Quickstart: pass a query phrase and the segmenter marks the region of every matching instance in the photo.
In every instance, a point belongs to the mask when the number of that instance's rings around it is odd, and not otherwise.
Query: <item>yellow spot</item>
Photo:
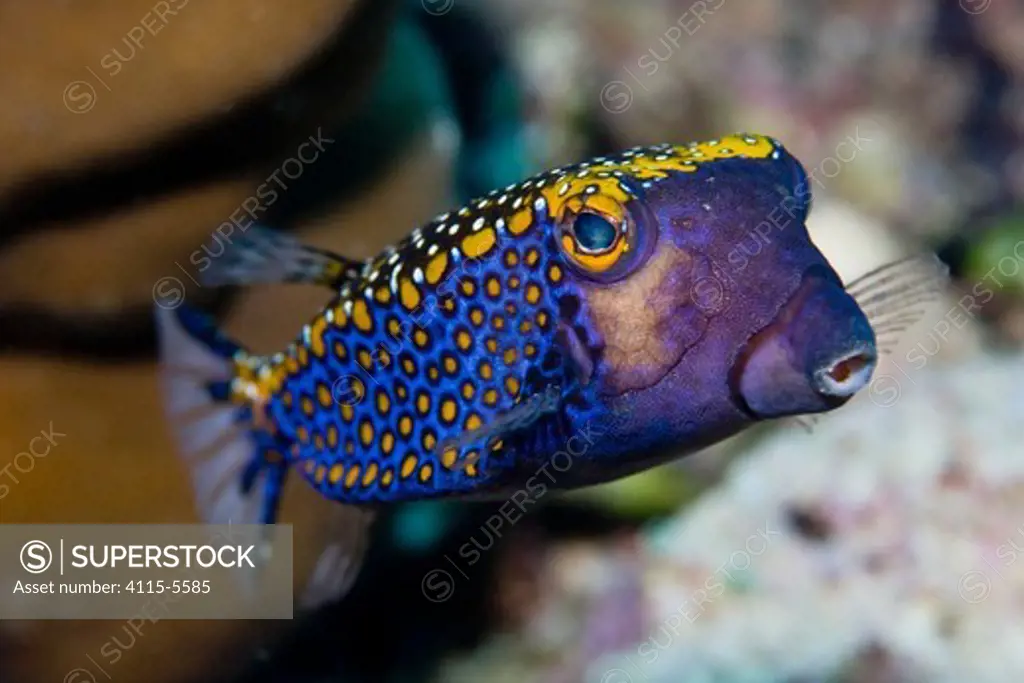
[[[448,264],[448,257],[446,252],[440,252],[430,261],[426,268],[425,273],[426,280],[431,284],[435,284],[440,281],[443,276]]]
[[[430,396],[425,392],[420,392],[417,397],[416,402],[416,406],[418,411],[421,415],[425,415],[429,412],[431,403]]]
[[[327,445],[333,449],[337,447],[338,441],[338,431],[335,425],[328,425],[327,434]]]
[[[380,367],[387,367],[391,362],[391,358],[389,353],[381,347],[378,351],[377,361]]]
[[[517,265],[519,261],[519,257],[517,252],[513,248],[505,252],[505,264],[509,267],[513,267]]]
[[[458,410],[457,404],[452,399],[446,399],[442,402],[440,415],[443,422],[450,424],[455,420]]]
[[[344,309],[344,302],[339,301],[338,305],[334,307],[333,320],[333,325],[340,329],[344,329],[347,325],[348,321],[348,317]]]
[[[485,345],[489,352],[494,353],[498,352],[498,343],[495,338],[491,337],[485,341]]]
[[[535,344],[531,343],[527,343],[524,348],[524,353],[527,358],[531,358],[536,355],[537,351]]]
[[[505,321],[504,317],[498,314],[494,314],[491,320],[492,326],[495,330],[499,330],[504,329],[505,325]]]
[[[322,435],[317,432],[314,436],[314,447],[319,451],[324,450],[325,443]]]
[[[432,451],[436,443],[436,437],[434,433],[430,431],[426,431],[423,435],[422,440],[423,446],[428,452]]]
[[[443,360],[444,368],[445,372],[450,375],[455,375],[458,370],[458,363],[454,356],[446,355]]]
[[[355,447],[352,439],[347,439],[345,446],[345,453],[349,455],[353,455]]]
[[[418,458],[414,455],[408,455],[403,461],[400,474],[403,479],[412,475],[415,470],[418,463]]]
[[[515,348],[511,348],[504,351],[503,359],[506,365],[510,365],[517,360],[517,352]]]
[[[526,287],[525,294],[527,302],[531,304],[536,304],[540,301],[541,291],[538,285],[534,283],[531,283]]]
[[[401,325],[398,319],[394,317],[390,317],[387,323],[387,331],[393,338],[397,339],[401,331]]]
[[[303,346],[299,346],[297,350],[297,360],[300,367],[305,367],[308,363],[308,350]]]
[[[473,324],[479,327],[483,322],[485,318],[485,315],[482,309],[478,308],[473,308],[470,313],[470,319]]]
[[[337,340],[334,344],[334,351],[335,357],[340,360],[344,360],[347,358],[348,354],[347,350],[343,343]]]
[[[316,318],[310,327],[310,344],[313,354],[318,358],[322,358],[326,349],[325,349],[323,336],[327,325],[326,319],[321,315]]]
[[[444,450],[441,456],[441,462],[444,467],[449,469],[453,467],[458,457],[458,450],[454,447],[450,446]]]
[[[368,419],[364,419],[360,425],[360,440],[364,447],[368,447],[372,444],[374,436],[374,430],[372,424]]]
[[[503,441],[499,439],[492,443],[491,447],[490,447],[492,451],[498,451],[502,448],[503,444]]]
[[[390,290],[385,285],[376,289],[374,295],[375,299],[380,303],[385,304],[389,303],[391,299],[391,294]]]
[[[495,232],[492,228],[488,227],[476,233],[471,234],[464,238],[462,242],[462,250],[468,258],[478,258],[484,256],[489,250],[493,248],[496,242],[496,236]]]
[[[548,274],[549,278],[552,282],[557,283],[562,279],[562,269],[556,264],[552,264],[549,269]]]
[[[305,470],[308,475],[313,475],[315,471],[316,467],[316,462],[312,460],[307,460],[305,464]]]
[[[413,338],[416,345],[421,348],[425,348],[429,342],[429,336],[422,328],[418,328],[414,333]]]
[[[517,314],[518,309],[514,302],[511,301],[506,303],[505,309],[508,314],[513,316]]]
[[[308,416],[312,416],[314,412],[314,408],[312,400],[308,397],[303,397],[301,401],[301,405],[303,413]]]
[[[471,278],[467,278],[460,281],[460,288],[464,295],[469,296],[473,296],[476,291],[476,284]]]
[[[463,351],[468,351],[472,345],[472,336],[465,330],[460,330],[456,335],[456,343],[458,348]]]
[[[500,283],[496,277],[492,276],[487,279],[485,286],[487,294],[492,298],[496,298],[500,295],[501,291]]]
[[[493,369],[490,363],[486,361],[482,361],[479,367],[479,373],[481,378],[485,380],[490,380],[493,376]]]
[[[508,228],[510,233],[514,235],[519,235],[527,231],[530,227],[532,223],[532,210],[528,208],[524,208],[513,215],[508,222]]]
[[[282,395],[282,401],[286,408],[291,408],[293,401],[293,396],[291,391],[285,391]]]
[[[499,395],[496,389],[488,389],[484,394],[483,399],[486,405],[493,406],[497,404]]]
[[[336,464],[331,467],[329,475],[329,480],[331,484],[337,484],[341,479],[343,475],[344,471],[344,466],[340,464]]]
[[[471,413],[467,418],[464,423],[464,429],[471,431],[481,428],[482,423],[481,419],[477,413]]]
[[[363,332],[369,332],[372,328],[372,321],[365,301],[358,299],[353,303],[352,310],[352,314],[353,322],[358,329]]]
[[[384,390],[378,390],[377,397],[377,409],[380,414],[384,416],[388,414],[390,407],[390,400],[387,394]]]
[[[406,356],[406,357],[402,359],[402,365],[403,369],[407,375],[411,377],[415,376],[416,372],[416,367],[415,363],[411,357]]]
[[[346,423],[350,423],[354,416],[354,411],[352,406],[348,403],[343,403],[341,406],[340,411],[343,419]]]
[[[539,260],[539,250],[532,248],[527,251],[525,258],[525,262],[528,266],[532,266],[536,265]]]
[[[427,374],[429,379],[436,381],[439,376],[439,370],[435,364],[431,364],[428,368]]]
[[[394,447],[395,441],[394,435],[390,431],[386,431],[383,435],[381,439],[381,447],[383,452],[388,455],[391,453]]]
[[[447,296],[442,298],[442,306],[446,312],[454,312],[456,307],[455,300],[449,296]]]
[[[298,362],[294,356],[290,355],[285,359],[284,365],[286,369],[289,374],[296,374],[300,370]]]
[[[407,310],[412,311],[419,305],[421,298],[419,290],[411,280],[403,277],[400,281],[400,295],[402,304]]]
[[[506,389],[510,395],[514,397],[518,395],[520,388],[520,384],[518,380],[514,377],[510,377],[506,379],[505,384]]]
[[[330,391],[327,386],[321,383],[317,388],[317,395],[320,405],[326,408],[332,406],[333,400]]]
[[[412,419],[408,416],[404,416],[400,418],[398,424],[399,432],[403,437],[407,437],[411,434],[413,425]]]
[[[362,485],[366,487],[370,486],[376,479],[378,472],[378,464],[372,461],[367,467],[362,479]]]
[[[382,473],[381,480],[381,485],[385,487],[390,486],[393,480],[394,475],[392,469],[388,468]]]
[[[508,285],[511,290],[516,290],[520,287],[521,282],[519,277],[512,275],[508,281]]]
[[[354,464],[348,471],[345,482],[345,487],[350,488],[354,486],[359,477],[360,467],[358,464]]]
[[[372,367],[372,358],[368,350],[362,349],[357,352],[358,361],[361,366],[369,371]]]
[[[406,387],[402,384],[398,384],[395,386],[395,390],[397,397],[401,400],[405,400],[407,396],[407,391]]]
[[[430,480],[433,471],[431,466],[428,462],[421,467],[419,475],[420,481],[425,483]]]
[[[543,329],[547,326],[548,321],[549,317],[547,312],[543,311],[539,311],[536,317],[536,321],[539,327]]]
[[[523,320],[518,328],[521,333],[528,333],[532,328],[532,323],[528,320]]]
[[[474,385],[470,382],[466,381],[461,388],[461,393],[464,399],[469,400],[473,398],[476,390]]]
[[[316,483],[322,483],[325,478],[326,474],[326,467],[322,464],[317,467],[315,475],[315,479]]]
[[[478,469],[476,463],[468,463],[464,469],[467,476],[474,477],[478,476]]]

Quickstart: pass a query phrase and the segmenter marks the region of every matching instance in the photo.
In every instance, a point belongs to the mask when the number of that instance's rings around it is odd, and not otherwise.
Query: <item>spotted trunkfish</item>
[[[192,475],[200,512],[208,522],[275,522],[284,479],[292,470],[332,502],[332,537],[308,585],[312,604],[344,594],[357,573],[374,511],[387,504],[444,497],[497,498],[514,492],[576,433],[597,435],[550,488],[571,489],[612,480],[699,450],[762,420],[825,412],[842,405],[869,382],[879,355],[895,334],[910,324],[945,273],[935,256],[912,257],[879,269],[846,286],[810,239],[804,223],[812,200],[806,170],[778,141],[761,135],[739,134],[701,143],[644,147],[548,171],[438,216],[364,263],[312,247],[265,227],[252,227],[203,270],[202,283],[210,286],[294,282],[328,286],[335,294],[288,348],[270,356],[253,355],[218,331],[207,316],[187,306],[158,312],[168,411]],[[758,250],[737,265],[736,248],[760,234]],[[761,230],[770,215],[777,230]]]

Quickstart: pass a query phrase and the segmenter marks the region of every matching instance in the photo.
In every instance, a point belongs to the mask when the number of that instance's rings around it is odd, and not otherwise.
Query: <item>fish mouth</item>
[[[805,276],[801,285],[772,322],[753,335],[741,351],[730,373],[730,390],[737,405],[753,419],[764,419],[829,411],[844,404],[869,383],[879,359],[874,334],[866,317],[854,300],[834,278],[824,277],[812,269]]]

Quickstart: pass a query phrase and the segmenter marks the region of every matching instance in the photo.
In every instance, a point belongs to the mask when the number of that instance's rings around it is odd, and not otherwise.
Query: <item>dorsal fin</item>
[[[346,284],[355,281],[360,276],[363,264],[328,251],[303,244],[291,236],[264,226],[254,225],[237,238],[233,236],[220,257],[210,258],[210,265],[200,271],[199,276],[202,286],[252,285],[289,282],[321,285],[337,290]]]

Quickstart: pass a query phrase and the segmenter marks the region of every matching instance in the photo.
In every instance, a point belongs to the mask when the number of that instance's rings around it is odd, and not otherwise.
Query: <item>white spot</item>
[[[375,269],[370,274],[368,279],[372,282],[376,280],[381,272],[379,270]]]
[[[499,233],[503,233],[505,229],[506,224],[504,218],[498,218],[495,223],[496,228]]]
[[[517,197],[513,203],[513,209],[518,209],[522,206],[523,200],[521,196]]]
[[[459,229],[459,224],[453,224],[448,231],[449,236],[450,235],[456,235]]]
[[[542,197],[538,197],[534,202],[534,209],[537,211],[541,211],[545,210],[546,206],[546,200]]]
[[[570,186],[570,182],[564,182],[560,187],[558,191],[558,196],[563,196],[567,194],[569,190]]]
[[[485,199],[480,201],[477,204],[477,208],[480,209],[484,209],[488,206],[490,202]]]
[[[350,315],[352,311],[352,300],[346,300],[343,304],[343,309],[346,315]]]
[[[364,294],[367,299],[372,299],[372,293],[373,295],[372,288],[368,287],[364,290]]]
[[[333,323],[335,318],[334,312],[334,308],[327,308],[324,315],[325,318],[328,323]],[[275,362],[277,357],[281,355],[279,352],[275,356]]]
[[[776,150],[772,152],[771,157],[772,159],[776,159],[776,160],[780,158],[780,151]]]
[[[498,199],[497,201],[498,205],[504,205],[508,198],[508,194],[502,194]]]
[[[452,247],[449,252],[454,262],[458,262],[461,257],[461,252],[458,247]]]
[[[447,227],[446,223],[441,222],[436,228],[435,231],[438,235],[439,234],[443,233],[446,229]]]
[[[588,177],[590,173],[590,169],[585,169],[581,171],[577,174],[578,179],[579,178],[583,178]]]
[[[474,231],[479,231],[483,227],[485,222],[482,217],[478,217],[473,223],[472,227]]]
[[[432,244],[428,249],[427,255],[432,256],[436,254],[439,248],[437,244]]]
[[[646,189],[648,189],[652,187],[652,183],[650,181],[646,181],[642,183],[642,186]]]
[[[402,268],[402,264],[398,264],[392,272],[391,275],[390,286],[393,293],[397,293],[398,289],[397,280],[398,280],[398,276]]]
[[[458,215],[463,217],[471,215],[470,214],[470,212],[468,208],[464,207],[458,210]]]
[[[421,268],[417,267],[413,272],[413,281],[417,284],[422,284],[424,280],[424,274]]]
[[[388,258],[387,262],[389,265],[393,265],[398,262],[400,256],[398,253],[394,253]]]

